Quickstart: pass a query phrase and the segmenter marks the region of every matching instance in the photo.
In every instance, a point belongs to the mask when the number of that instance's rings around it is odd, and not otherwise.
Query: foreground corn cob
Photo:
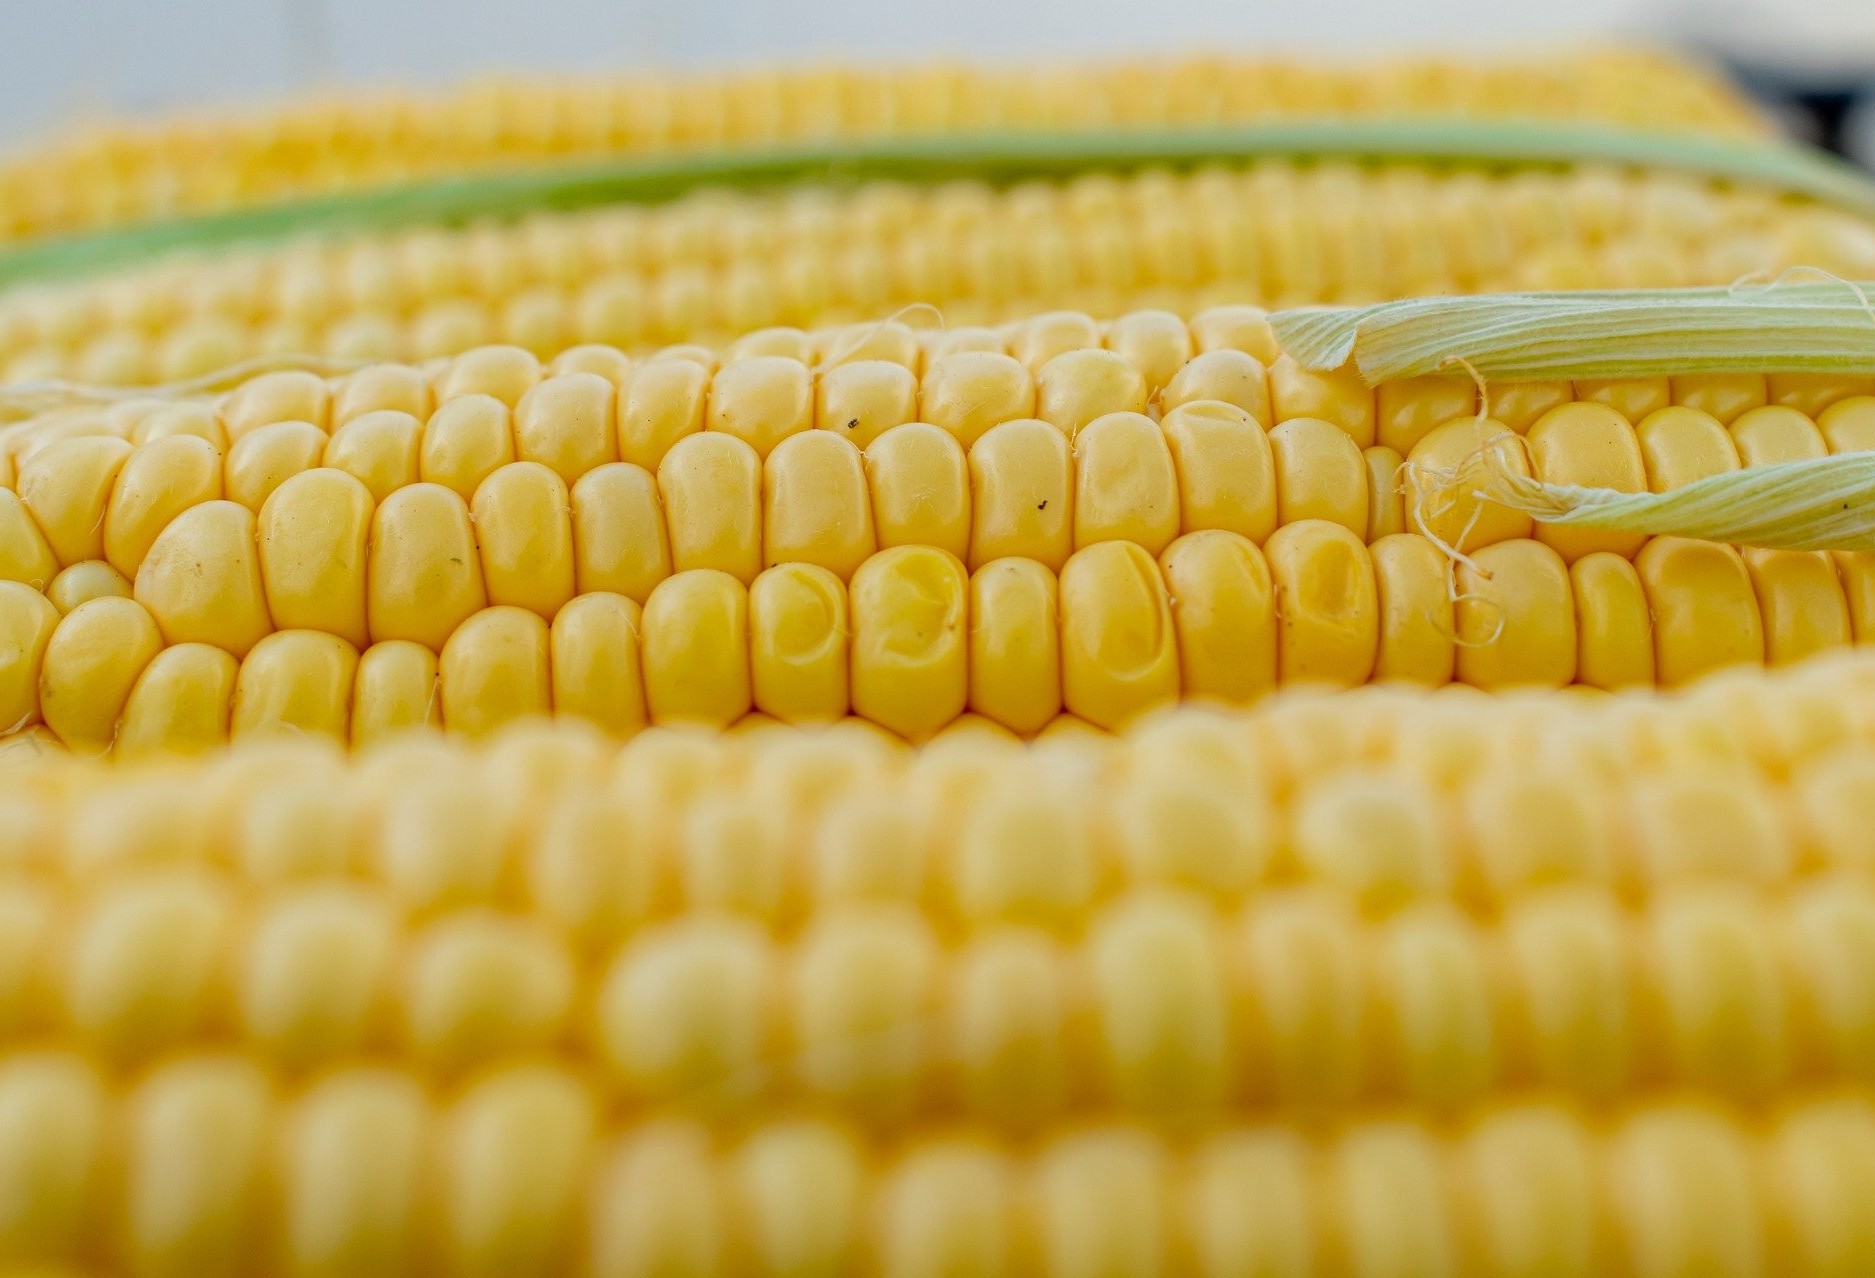
[[[19,729],[40,720],[77,749],[191,747],[282,725],[360,742],[425,722],[481,733],[519,716],[560,712],[627,736],[648,721],[732,722],[753,709],[793,722],[857,715],[918,740],[968,709],[1029,734],[1064,710],[1109,728],[1182,696],[1246,703],[1280,682],[1463,681],[1481,687],[1678,685],[1724,665],[1783,663],[1875,636],[1875,557],[1761,550],[1552,527],[1442,487],[1441,478],[1494,440],[1515,465],[1548,481],[1660,492],[1730,468],[1875,447],[1875,377],[1735,374],[1496,385],[1484,416],[1469,378],[1413,377],[1371,389],[1350,372],[1310,373],[1278,350],[1261,313],[1236,307],[1197,318],[1138,312],[1108,324],[1061,312],[1009,328],[920,335],[897,324],[814,338],[784,330],[750,336],[722,361],[699,349],[634,364],[612,349],[580,348],[546,369],[520,348],[486,348],[428,368],[372,367],[328,383],[307,373],[267,374],[213,405],[147,400],[59,415],[0,435],[0,568],[17,655],[0,680],[0,721]]]
[[[953,327],[1006,320],[1065,305],[1105,317],[1142,307],[1192,313],[1216,302],[1294,305],[1519,288],[1646,287],[1728,283],[1741,276],[1804,264],[1853,278],[1875,278],[1875,230],[1863,218],[1769,191],[1688,176],[1583,165],[1564,172],[1322,162],[1307,167],[1269,160],[1187,174],[1092,175],[1001,190],[970,182],[925,188],[880,182],[852,192],[816,186],[781,194],[706,192],[661,208],[617,208],[452,231],[434,228],[190,257],[77,283],[35,285],[0,295],[0,371],[9,382],[59,376],[122,385],[181,379],[266,353],[322,353],[342,359],[426,359],[501,340],[549,357],[576,343],[607,343],[636,352],[670,342],[714,341],[773,324],[823,326],[878,317],[906,304],[936,304]]]
[[[0,937],[0,1260],[150,1273],[647,1273],[1384,1272],[1861,1275],[1872,1261],[1875,867],[1875,665],[1860,655],[1708,684],[1690,697],[1605,700],[1387,692],[1289,695],[1243,717],[1183,712],[1108,742],[1025,747],[974,728],[917,753],[855,724],[826,733],[646,734],[620,749],[568,728],[506,734],[484,752],[418,741],[353,761],[306,741],[240,748],[205,764],[117,765],[10,753],[0,773]]]
[[[993,130],[1203,126],[1272,118],[1429,115],[1575,119],[1715,135],[1764,136],[1768,127],[1751,106],[1698,67],[1639,52],[1609,51],[1523,61],[1395,59],[1363,65],[1312,65],[1227,58],[1198,58],[1099,65],[994,69],[940,65],[668,77],[641,74],[585,83],[491,84],[425,98],[392,95],[302,103],[273,113],[171,120],[145,126],[119,126],[53,145],[0,167],[0,241],[198,211],[236,208],[305,193],[397,182],[419,176],[585,157],[770,144],[792,140],[983,132]]]

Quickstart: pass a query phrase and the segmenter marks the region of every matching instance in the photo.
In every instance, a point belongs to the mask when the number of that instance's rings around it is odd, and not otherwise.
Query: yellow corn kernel
[[[1362,451],[1367,480],[1368,505],[1366,535],[1370,542],[1407,530],[1403,488],[1404,478],[1402,471],[1404,460],[1394,449],[1377,446]]]
[[[48,644],[60,622],[60,611],[42,593],[27,584],[0,580],[0,733],[10,734],[34,723],[40,716],[40,678]]]
[[[548,621],[575,593],[575,558],[569,495],[557,472],[538,462],[516,462],[495,471],[477,490],[470,509],[481,560],[482,579],[490,604],[528,608]]]
[[[65,565],[104,557],[104,524],[114,485],[134,447],[126,441],[106,436],[88,436],[53,441],[22,460],[15,491],[38,525],[59,563]]]
[[[452,730],[472,736],[484,736],[511,722],[533,716],[545,716],[553,710],[548,625],[535,611],[513,606],[493,606],[481,610],[457,627],[442,648],[439,663],[439,698],[443,722]]]
[[[1101,345],[1099,324],[1090,316],[1080,312],[1057,310],[1034,315],[1012,326],[1009,331],[1010,353],[1032,371],[1036,373],[1051,360],[1060,354],[1087,349],[1097,349]]]
[[[1462,479],[1452,483],[1447,477],[1466,473],[1466,467],[1486,449],[1508,470],[1527,476],[1530,466],[1509,429],[1489,419],[1458,418],[1426,433],[1408,456],[1403,487],[1403,507],[1408,529],[1426,534],[1454,548],[1467,551],[1531,535],[1531,520],[1527,515],[1471,495],[1475,485]]]
[[[850,694],[854,712],[909,739],[919,740],[938,730],[963,711],[967,698],[968,580],[956,558],[934,547],[900,546],[873,555],[855,574],[849,591],[852,621]]]
[[[1768,387],[1764,375],[1743,373],[1707,373],[1671,377],[1670,382],[1672,404],[1705,412],[1729,428],[1739,416],[1768,403]]]
[[[111,565],[101,560],[90,560],[73,564],[59,573],[46,589],[46,596],[61,613],[68,612],[82,603],[101,596],[132,597],[131,583]]]
[[[1763,629],[1766,661],[1772,665],[1790,664],[1823,651],[1846,647],[1853,641],[1846,598],[1832,561],[1823,552],[1809,552],[1749,549],[1742,553],[1755,593]]]
[[[1149,401],[1144,375],[1134,366],[1115,352],[1093,349],[1070,349],[1047,360],[1035,369],[1037,416],[1071,438],[1096,418],[1115,412],[1145,413]]]
[[[247,381],[222,401],[219,412],[231,440],[237,440],[256,429],[281,422],[296,421],[308,422],[323,430],[329,418],[331,396],[326,383],[314,373],[298,370],[283,370],[260,374]]]
[[[1073,447],[1076,489],[1073,505],[1073,540],[1077,549],[1108,540],[1132,541],[1156,557],[1179,533],[1180,517],[1177,480],[1172,455],[1158,424],[1141,414],[1115,413],[1090,422],[1076,438]]]
[[[219,417],[207,405],[189,402],[163,404],[140,419],[132,434],[132,441],[140,446],[160,439],[183,435],[197,437],[214,446],[218,453],[226,451],[229,442]]]
[[[811,376],[802,362],[772,355],[730,361],[717,373],[711,387],[706,427],[710,431],[727,433],[749,444],[759,457],[765,457],[783,439],[813,427],[814,395]]]
[[[408,413],[420,420],[427,420],[432,410],[430,387],[417,368],[401,364],[378,364],[359,369],[340,379],[334,392],[330,410],[330,422],[334,433],[352,420],[367,413],[388,410]]]
[[[280,485],[261,508],[257,532],[260,573],[273,625],[280,629],[320,630],[339,636],[357,649],[368,644],[367,581],[374,500],[361,481],[339,470],[323,468],[301,472]]]
[[[1313,891],[1270,892],[1253,901],[1243,920],[1237,940],[1248,1040],[1257,1049],[1250,1065],[1258,1097],[1322,1107],[1346,1101],[1362,1087],[1359,1045],[1365,1032],[1363,990],[1366,957],[1360,948],[1359,927],[1346,900]]]
[[[1775,1236],[1783,1237],[1794,1268],[1815,1273],[1852,1273],[1875,1262],[1875,1248],[1862,1228],[1871,1184],[1864,1149],[1871,1134],[1871,1116],[1865,1101],[1846,1098],[1808,1106],[1787,1118],[1770,1141],[1761,1169]]]
[[[234,693],[231,730],[235,737],[273,731],[322,734],[343,742],[349,739],[349,710],[358,662],[357,650],[342,638],[316,630],[282,630],[263,638],[243,660]]]
[[[1467,377],[1430,376],[1399,379],[1382,383],[1375,391],[1376,442],[1408,456],[1430,432],[1460,418],[1474,418],[1477,414],[1477,388]]]
[[[878,546],[926,545],[941,549],[962,560],[969,554],[972,516],[970,462],[953,435],[926,423],[909,423],[885,432],[865,450],[865,466],[871,494],[874,527]]]
[[[1366,465],[1361,451],[1345,433],[1329,422],[1310,418],[1293,418],[1269,432],[1277,491],[1277,501],[1283,524],[1311,518],[1336,523],[1357,537],[1366,540],[1369,498]]]
[[[1215,402],[1199,402],[1172,408],[1160,423],[1176,469],[1181,532],[1215,529],[1233,532],[1261,545],[1278,524],[1278,495],[1275,462],[1269,436],[1246,411]]]
[[[491,396],[513,410],[524,393],[537,383],[540,377],[539,361],[532,353],[515,346],[489,345],[467,350],[448,361],[434,386],[438,407],[460,397],[482,394]]]
[[[1108,326],[1102,341],[1106,348],[1119,354],[1140,371],[1145,379],[1149,397],[1159,396],[1194,355],[1190,329],[1179,316],[1167,311],[1142,310],[1131,312],[1116,319]]]
[[[1267,375],[1264,365],[1253,356],[1237,350],[1217,349],[1196,356],[1181,367],[1167,385],[1161,397],[1161,403],[1169,418],[1171,409],[1205,401],[1226,403],[1240,409],[1262,428],[1271,422],[1271,409]]]
[[[1862,451],[1875,451],[1875,396],[1857,396],[1834,404],[1817,416],[1816,422],[1832,454]]]
[[[758,576],[749,591],[750,660],[753,702],[758,710],[786,723],[830,721],[844,716],[849,708],[848,594],[841,578],[828,568],[810,563],[784,563],[772,566]],[[769,456],[771,465],[787,445]]]
[[[1491,386],[1487,388],[1488,407],[1487,416],[1504,424],[1514,432],[1523,433],[1548,413],[1575,401],[1572,384],[1566,381],[1509,383]]]
[[[968,702],[970,710],[1024,735],[1036,733],[1062,711],[1057,577],[1042,565],[1027,559],[1003,558],[977,568],[970,581],[969,686]]]
[[[112,746],[121,712],[139,675],[163,647],[163,637],[150,613],[136,600],[107,597],[83,604],[59,620],[42,652],[37,700],[43,721],[69,748],[98,753]]]
[[[228,742],[239,666],[232,654],[211,645],[190,643],[170,646],[158,653],[141,672],[124,703],[114,749],[123,758],[149,754],[206,752]]]
[[[1653,622],[1656,673],[1661,686],[1678,687],[1710,671],[1738,664],[1761,665],[1765,659],[1765,632],[1749,574],[1739,553],[1731,547],[1673,537],[1655,537],[1644,546],[1634,560]]]
[[[1277,669],[1278,625],[1274,586],[1264,554],[1249,539],[1221,528],[1185,534],[1166,549],[1160,561],[1173,619],[1182,694],[1187,699],[1250,704],[1275,686]]]
[[[658,466],[658,483],[665,514],[673,565],[677,571],[708,569],[729,573],[747,585],[763,568],[761,507],[762,461],[755,448],[733,434],[711,431],[685,437],[669,449]]]
[[[1326,421],[1348,435],[1358,450],[1377,444],[1375,395],[1352,367],[1324,373],[1305,370],[1285,354],[1268,367],[1273,425],[1304,418]]]
[[[382,501],[398,488],[421,481],[422,475],[423,426],[415,416],[401,411],[383,410],[359,415],[336,429],[325,445],[322,465],[345,472],[363,483],[376,503]]]
[[[1149,709],[1177,700],[1179,689],[1178,646],[1166,586],[1154,558],[1135,542],[1102,542],[1076,553],[1062,570],[1060,583],[1062,704],[1070,712],[1101,727],[1114,729]]]
[[[1627,379],[1579,380],[1574,383],[1575,398],[1579,401],[1604,405],[1631,422],[1640,423],[1649,416],[1670,407],[1673,403],[1669,379],[1662,377],[1642,377]]]
[[[1058,571],[1073,550],[1074,492],[1072,448],[1066,435],[1043,420],[1027,419],[1003,423],[984,434],[969,450],[971,526],[968,563],[974,568],[1006,555],[1030,558]]]
[[[1272,535],[1264,547],[1275,588],[1279,622],[1278,669],[1282,682],[1321,681],[1350,686],[1366,682],[1372,674],[1379,642],[1378,606],[1373,566],[1365,545],[1344,527],[1321,519],[1287,523]]]
[[[1457,569],[1457,675],[1463,682],[1488,690],[1522,686],[1561,687],[1575,679],[1577,655],[1576,617],[1568,568],[1553,549],[1533,540],[1513,540],[1483,548]]]
[[[1773,406],[1763,406],[1744,413],[1728,426],[1744,466],[1760,466],[1827,456],[1830,450],[1816,424],[1795,410]]]
[[[1699,479],[1741,468],[1734,440],[1715,419],[1690,409],[1666,408],[1640,420],[1635,430],[1642,450],[1651,492],[1665,492]]]
[[[679,571],[652,590],[642,613],[641,656],[647,706],[652,722],[695,721],[725,726],[742,717],[752,706],[747,589],[739,579],[714,569]]]
[[[590,344],[570,347],[555,357],[549,368],[550,376],[560,376],[573,373],[590,373],[603,377],[617,387],[623,387],[629,380],[632,364],[629,358],[621,351],[611,346]]]
[[[222,455],[206,440],[184,435],[160,438],[139,446],[126,460],[112,489],[103,527],[104,557],[123,575],[133,578],[160,531],[185,509],[222,498]]]
[[[952,434],[967,450],[986,432],[1005,422],[1033,418],[1037,409],[1037,389],[1029,369],[1007,354],[985,351],[964,351],[935,357],[928,365],[920,389],[918,416]]]
[[[372,521],[367,583],[367,618],[373,643],[396,639],[415,640],[438,654],[457,626],[488,604],[468,504],[449,488],[427,482],[399,490],[378,507]]]
[[[1767,376],[1767,388],[1771,404],[1792,408],[1814,420],[1836,404],[1853,398],[1875,396],[1875,378],[1828,374],[1774,373]]]
[[[711,369],[683,359],[658,359],[633,368],[630,383],[621,391],[618,403],[619,458],[654,471],[675,442],[703,430],[705,412],[711,389]]]
[[[1280,353],[1265,311],[1255,307],[1230,305],[1214,307],[1198,313],[1191,321],[1191,329],[1198,348],[1202,353],[1223,349],[1244,352],[1256,358],[1266,366],[1275,360]]]
[[[1349,772],[1311,786],[1294,814],[1291,838],[1297,858],[1310,876],[1348,891],[1355,901],[1369,911],[1386,913],[1424,896],[1444,896],[1450,889],[1450,866],[1440,854],[1443,831],[1438,813],[1423,790],[1394,775],[1374,772]]]
[[[466,502],[471,500],[482,482],[495,471],[517,460],[509,408],[499,401],[484,395],[458,397],[436,409],[422,430],[419,475],[422,482],[441,485],[453,491]]]
[[[223,647],[239,659],[272,629],[256,543],[256,518],[247,508],[229,500],[198,505],[182,513],[157,537],[136,576],[135,597],[158,622],[167,643],[204,642]]]
[[[292,476],[320,465],[327,445],[327,435],[307,422],[279,422],[256,429],[234,442],[225,456],[222,489],[226,498],[256,512],[279,485]]]
[[[437,689],[438,663],[436,653],[425,645],[405,640],[390,640],[373,644],[359,658],[351,701],[351,740],[355,746],[370,745],[400,733],[441,724]]]
[[[1712,1111],[1687,1105],[1662,1109],[1639,1118],[1615,1137],[1604,1164],[1622,1247],[1638,1273],[1748,1273],[1761,1267],[1766,1244],[1756,1202],[1752,1165],[1739,1133]]]
[[[594,373],[569,373],[552,376],[529,389],[517,404],[513,418],[516,454],[520,460],[536,462],[551,468],[568,487],[592,469],[617,460],[616,387],[611,381]]]
[[[576,593],[615,592],[642,605],[653,587],[672,572],[671,552],[655,479],[641,467],[628,463],[610,463],[587,472],[573,487],[570,498]]]
[[[938,946],[922,916],[906,905],[848,906],[812,923],[801,939],[793,980],[793,1020],[803,1051],[803,1081],[809,1091],[876,1121],[900,1118],[919,1104],[926,1082],[917,1032],[932,1014],[940,966]],[[828,1213],[834,1205],[822,1200],[813,1214]]]
[[[812,344],[807,333],[799,328],[783,327],[770,327],[750,332],[739,338],[725,351],[725,359],[736,360],[760,356],[777,356],[789,358],[805,364],[813,362]]]
[[[852,443],[828,431],[810,431],[788,438],[775,447],[764,464],[763,553],[767,566],[796,562],[818,565],[846,581],[876,548],[871,507],[862,454]]]
[[[563,607],[553,620],[550,635],[550,662],[554,713],[590,721],[617,738],[629,737],[645,725],[646,715],[639,649],[640,609],[634,601],[615,593],[592,593],[579,596]]]
[[[1619,413],[1601,404],[1577,403],[1550,410],[1527,429],[1528,452],[1536,474],[1548,483],[1610,488],[1622,492],[1647,491],[1648,467],[1636,432]],[[1535,538],[1554,549],[1570,564],[1597,552],[1612,552],[1631,559],[1645,539],[1641,536],[1536,524]]]
[[[1610,552],[1596,552],[1576,560],[1570,567],[1571,589],[1575,600],[1578,649],[1576,678],[1582,684],[1610,691],[1628,687],[1649,687],[1655,683],[1656,647],[1648,599],[1634,564],[1625,556]]]
[[[41,592],[59,572],[59,564],[43,534],[29,512],[11,490],[0,489],[0,581],[21,582]]]
[[[1866,644],[1875,639],[1875,555],[1868,552],[1836,552],[1831,554],[1848,604],[1853,633],[1858,644]]]
[[[891,427],[918,419],[919,383],[905,364],[879,359],[865,359],[840,363],[818,376],[816,389],[815,424],[863,450]]]
[[[1374,571],[1378,620],[1378,643],[1372,677],[1438,686],[1451,682],[1454,673],[1456,625],[1451,594],[1451,565],[1437,548],[1424,538],[1410,534],[1393,534],[1377,540],[1368,548]]]

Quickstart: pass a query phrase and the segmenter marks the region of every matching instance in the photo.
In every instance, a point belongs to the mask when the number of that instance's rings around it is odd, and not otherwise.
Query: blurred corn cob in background
[[[707,190],[664,206],[611,208],[454,230],[432,227],[186,256],[82,281],[35,283],[0,293],[0,377],[12,382],[57,377],[128,386],[183,379],[261,355],[300,353],[355,360],[426,359],[497,341],[523,345],[545,359],[579,343],[611,343],[634,353],[676,342],[726,343],[739,334],[776,324],[812,327],[883,318],[908,304],[934,304],[949,327],[1002,322],[1062,306],[1109,318],[1135,308],[1169,309],[1187,316],[1216,303],[1290,306],[1448,293],[1716,284],[1805,264],[1851,278],[1875,278],[1875,221],[1804,198],[1694,175],[1590,165],[1502,172],[1483,162],[1445,166],[1268,160],[1186,173],[1103,174],[996,189],[983,184],[810,186],[782,193]]]
[[[276,109],[100,127],[0,165],[0,240],[48,236],[182,214],[242,208],[280,199],[503,167],[828,139],[848,140],[998,131],[1200,127],[1274,119],[1415,116],[1568,119],[1719,136],[1764,137],[1770,129],[1747,101],[1706,70],[1667,56],[1617,49],[1527,60],[1404,58],[1337,64],[1217,57],[998,69],[938,63],[869,69],[839,67],[543,83],[492,83],[429,96],[395,93],[310,101]]]

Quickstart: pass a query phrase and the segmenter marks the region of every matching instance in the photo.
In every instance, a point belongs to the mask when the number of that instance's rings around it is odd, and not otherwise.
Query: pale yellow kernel
[[[382,501],[398,488],[418,482],[421,477],[423,424],[413,415],[402,411],[381,410],[359,415],[336,429],[328,441],[323,456],[323,464],[351,475],[363,483],[375,501]]]
[[[190,435],[161,437],[139,446],[118,473],[104,518],[104,557],[126,578],[133,578],[158,535],[181,511],[222,497],[222,455],[210,442]]]
[[[550,714],[552,708],[549,624],[536,612],[513,606],[497,605],[481,610],[463,622],[447,639],[439,656],[439,699],[443,722],[450,730],[481,737],[517,720]]]
[[[909,906],[883,905],[843,909],[815,922],[801,938],[792,971],[792,1026],[799,1057],[796,1069],[807,1090],[875,1120],[894,1119],[915,1109],[928,1081],[929,1041],[937,983],[938,949],[924,922]]]
[[[679,571],[653,589],[643,608],[641,651],[648,712],[652,722],[697,721],[724,726],[742,717],[752,707],[747,590],[737,578],[714,570]]]
[[[280,422],[256,429],[235,442],[227,451],[223,467],[223,494],[230,500],[256,512],[285,479],[321,464],[328,440],[322,431],[306,422]]]
[[[422,430],[419,475],[423,482],[442,485],[468,501],[487,477],[517,458],[508,406],[486,394],[460,397],[436,408]]]
[[[1006,422],[1036,416],[1036,386],[1029,369],[1011,356],[991,351],[964,351],[935,357],[928,365],[920,388],[919,413],[923,419],[952,434],[966,450],[989,429]]]
[[[595,1000],[596,1033],[615,1078],[632,1095],[651,1100],[678,1100],[707,1107],[737,1104],[774,1089],[772,1051],[779,1006],[778,969],[772,944],[760,926],[744,918],[699,915],[654,928],[633,939],[612,963]]]
[[[381,1022],[388,1005],[396,938],[394,918],[384,902],[359,888],[337,884],[306,889],[273,903],[255,921],[240,968],[239,1010],[246,1033],[282,1066],[301,1070],[344,1059],[368,1047],[382,1030]]]
[[[961,560],[968,558],[972,526],[971,469],[964,450],[952,435],[927,423],[909,423],[885,432],[865,450],[865,465],[872,501],[875,533],[879,546],[926,545],[947,551]]]
[[[121,1064],[140,1063],[207,1030],[217,1009],[229,941],[232,905],[215,883],[184,871],[112,887],[97,896],[76,930],[65,976],[64,1003],[72,1027],[88,1045],[108,1059]]]
[[[374,502],[364,483],[340,470],[319,468],[292,477],[277,488],[260,510],[257,532],[260,575],[273,625],[280,629],[323,630],[361,649],[370,639],[367,621],[367,573]]]

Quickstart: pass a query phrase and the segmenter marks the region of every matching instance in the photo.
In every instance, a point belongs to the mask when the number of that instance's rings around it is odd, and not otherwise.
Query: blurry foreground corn
[[[546,368],[521,348],[489,347],[424,367],[380,365],[328,381],[297,371],[260,376],[215,403],[148,400],[60,412],[0,434],[0,578],[11,657],[0,669],[0,726],[40,723],[78,750],[192,748],[283,727],[360,743],[425,723],[477,734],[532,714],[584,718],[620,736],[662,721],[732,722],[753,711],[800,723],[857,715],[917,741],[969,710],[1026,735],[1065,712],[1109,728],[1180,698],[1249,703],[1284,682],[1461,681],[1481,688],[1680,685],[1719,667],[1784,663],[1875,637],[1875,555],[1782,551],[1548,526],[1440,482],[1494,440],[1519,469],[1547,481],[1656,493],[1741,467],[1875,448],[1875,376],[1728,374],[1493,385],[1483,413],[1469,377],[1413,377],[1369,387],[1353,372],[1311,373],[1279,350],[1260,311],[1225,307],[1195,319],[1142,311],[1103,325],[1075,312],[1043,315],[1009,328],[920,333],[896,324],[814,336],[783,329],[752,335],[721,356],[698,348],[634,363],[610,348],[579,348]]]
[[[677,76],[638,74],[585,82],[493,83],[428,97],[382,94],[309,101],[267,112],[106,125],[0,165],[0,241],[264,204],[295,196],[392,184],[420,177],[584,159],[770,145],[806,141],[994,132],[1196,127],[1286,118],[1471,117],[1576,120],[1691,134],[1763,138],[1769,127],[1747,102],[1701,67],[1639,51],[1611,50],[1529,60],[1399,58],[1365,64],[1312,64],[1219,57],[999,69],[938,64]]]
[[[362,360],[437,358],[496,341],[522,345],[546,359],[575,344],[607,343],[637,354],[670,342],[722,342],[759,327],[874,321],[908,304],[936,305],[951,326],[997,323],[1064,306],[1108,319],[1131,309],[1168,309],[1187,316],[1216,303],[1288,306],[1517,289],[1626,288],[1714,284],[1805,265],[1852,278],[1875,278],[1875,224],[1856,214],[1751,183],[1593,164],[1519,170],[1483,160],[1443,167],[1388,162],[1366,165],[1330,158],[1302,164],[1272,158],[1185,173],[1101,174],[997,189],[979,182],[803,187],[781,193],[709,189],[661,207],[624,206],[453,229],[432,227],[175,257],[85,280],[31,284],[0,294],[0,375],[10,382],[52,377],[131,385],[183,379],[263,354],[294,353]]]
[[[1352,1273],[1855,1276],[1875,1266],[1875,817],[1875,662],[1853,654],[1774,675],[1732,675],[1679,698],[1367,690],[1286,694],[1245,715],[1180,711],[1116,738],[1059,736],[1030,747],[973,723],[916,752],[865,726],[705,735],[653,730],[620,747],[570,725],[509,732],[481,750],[419,738],[351,760],[313,740],[245,745],[209,761],[108,765],[10,748],[0,791],[0,1260],[143,1274],[951,1274]]]

